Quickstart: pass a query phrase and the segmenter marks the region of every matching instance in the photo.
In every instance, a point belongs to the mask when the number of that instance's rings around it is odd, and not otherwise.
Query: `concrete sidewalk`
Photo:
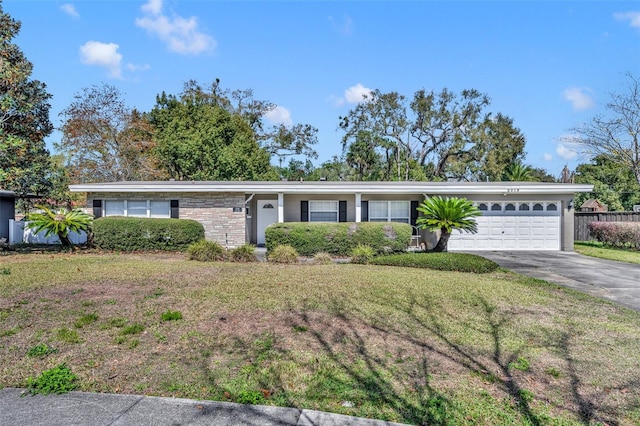
[[[229,425],[297,425],[301,426],[324,425],[330,426],[339,425],[369,426],[400,425],[396,423],[353,417],[311,410],[305,410],[267,406],[254,406],[223,402],[201,401],[183,399],[130,395],[72,392],[61,395],[38,395],[32,396],[21,389],[6,388],[0,390],[0,425],[23,426],[99,426],[179,425],[183,426],[200,425],[216,426]]]

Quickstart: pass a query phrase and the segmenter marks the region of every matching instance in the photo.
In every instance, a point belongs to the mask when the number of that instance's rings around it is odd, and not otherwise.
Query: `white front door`
[[[257,200],[257,245],[265,245],[265,231],[266,227],[278,221],[278,204],[277,200]]]

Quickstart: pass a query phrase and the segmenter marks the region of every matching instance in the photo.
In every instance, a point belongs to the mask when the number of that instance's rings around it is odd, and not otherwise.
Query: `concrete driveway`
[[[538,278],[583,292],[594,296],[615,302],[640,312],[640,265],[606,260],[586,256],[573,252],[518,251],[508,252],[496,252],[484,251],[482,252],[471,252],[493,260],[502,267],[523,275]]]

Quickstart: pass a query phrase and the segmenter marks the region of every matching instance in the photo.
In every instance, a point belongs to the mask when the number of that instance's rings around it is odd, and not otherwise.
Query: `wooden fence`
[[[640,212],[574,212],[574,237],[575,241],[588,241],[593,239],[590,234],[588,228],[588,223],[593,222],[640,222]]]

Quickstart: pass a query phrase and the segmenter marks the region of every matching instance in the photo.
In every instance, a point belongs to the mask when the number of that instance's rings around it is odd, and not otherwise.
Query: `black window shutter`
[[[308,222],[309,220],[309,202],[307,201],[301,201],[300,210],[301,208],[300,221],[303,222]]]
[[[346,222],[347,220],[347,201],[339,201],[339,208],[338,221],[341,222]]]
[[[368,212],[368,201],[361,201],[361,221],[363,222],[367,222],[369,221]]]
[[[418,213],[417,209],[419,205],[419,201],[411,201],[410,213],[411,215],[410,222],[412,226],[416,226],[417,223]]]
[[[102,217],[102,200],[93,200],[93,215],[95,219]]]
[[[171,200],[170,203],[170,217],[173,218],[179,218],[179,200]]]

